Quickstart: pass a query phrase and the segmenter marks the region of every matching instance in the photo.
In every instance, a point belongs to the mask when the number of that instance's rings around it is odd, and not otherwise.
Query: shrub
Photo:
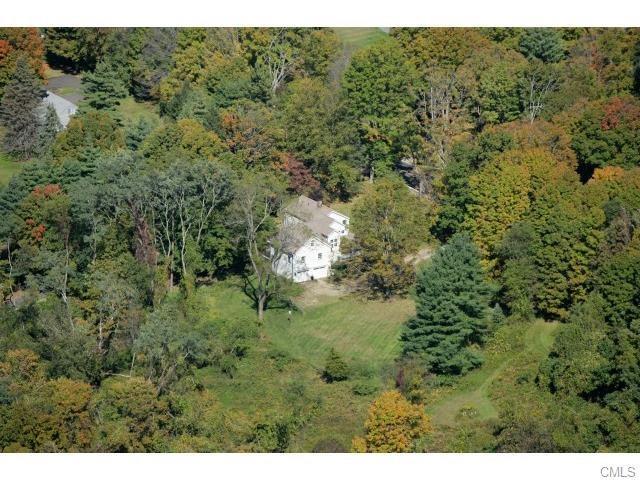
[[[378,391],[378,386],[372,382],[364,381],[360,381],[356,383],[352,386],[352,391],[355,395],[362,396],[366,396],[371,395]]]
[[[313,453],[344,453],[348,452],[347,448],[339,440],[332,438],[327,438],[321,440],[316,443],[312,450]]]
[[[336,351],[332,348],[328,355],[323,373],[323,378],[329,383],[343,381],[349,378],[350,373],[348,365],[346,363]]]

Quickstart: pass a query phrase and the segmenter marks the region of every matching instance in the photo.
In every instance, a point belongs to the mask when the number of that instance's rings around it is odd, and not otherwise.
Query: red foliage
[[[313,176],[311,172],[301,161],[297,159],[291,154],[286,152],[280,154],[279,168],[289,176],[289,189],[300,194],[307,194],[313,196],[317,196],[321,189],[320,183]]]
[[[42,77],[44,76],[44,65],[43,61],[44,53],[44,44],[37,28],[33,27],[15,28],[8,27],[4,28],[0,28],[0,64],[13,65],[18,55],[23,55],[27,57],[29,63],[36,72]]]
[[[10,53],[12,48],[8,41],[1,39],[0,40],[0,63],[2,63],[9,54]]]
[[[37,242],[41,242],[43,240],[45,232],[46,232],[46,228],[43,224],[39,224],[31,230],[31,235],[33,239]]]
[[[601,124],[602,130],[609,130],[617,128],[621,122],[623,122],[631,126],[636,126],[640,125],[640,108],[637,104],[633,103],[626,99],[615,97],[608,102],[604,107],[604,115]]]
[[[62,192],[60,185],[56,184],[48,184],[43,187],[41,186],[36,186],[32,193],[34,198],[39,199],[50,199],[57,196],[61,194]]]

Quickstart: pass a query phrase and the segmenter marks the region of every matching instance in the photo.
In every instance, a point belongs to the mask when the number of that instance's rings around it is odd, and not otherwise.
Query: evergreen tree
[[[432,261],[418,273],[416,288],[416,316],[409,320],[402,335],[403,349],[405,355],[416,355],[422,358],[433,372],[444,374],[461,374],[481,364],[482,360],[478,354],[472,351],[469,347],[482,342],[487,331],[490,312],[491,287],[486,281],[480,262],[480,255],[476,247],[467,236],[458,234],[452,237],[451,241],[434,255]]]
[[[84,103],[91,108],[99,110],[108,110],[113,111],[120,104],[120,99],[124,98],[127,94],[126,88],[116,71],[108,63],[102,62],[96,65],[94,72],[87,72],[83,78],[85,98]]]
[[[152,132],[155,127],[154,123],[145,117],[141,117],[135,124],[128,125],[125,134],[125,141],[126,145],[130,150],[135,151],[137,150],[148,135]]]
[[[528,58],[537,58],[545,62],[557,62],[563,59],[564,55],[564,51],[563,42],[560,34],[557,29],[547,28],[530,28],[525,30],[520,39],[519,49],[522,54]]]
[[[329,383],[347,380],[349,376],[349,367],[339,354],[332,348],[330,351],[326,360],[326,364],[323,373],[323,378]]]
[[[41,122],[38,129],[38,144],[37,149],[39,154],[41,155],[47,152],[51,147],[57,134],[62,128],[60,121],[54,107],[52,105],[48,105],[46,109],[44,117]]]
[[[5,88],[5,92],[0,105],[0,124],[6,128],[3,143],[4,149],[8,152],[27,158],[33,154],[37,146],[38,136],[38,109],[45,94],[41,86],[41,81],[35,74],[24,57],[18,61],[13,78]]]

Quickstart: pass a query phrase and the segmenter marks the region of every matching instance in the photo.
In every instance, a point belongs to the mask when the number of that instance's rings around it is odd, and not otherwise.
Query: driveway
[[[67,100],[76,105],[80,103],[83,98],[81,81],[80,76],[64,74],[64,75],[57,76],[49,79],[46,85],[46,89]]]

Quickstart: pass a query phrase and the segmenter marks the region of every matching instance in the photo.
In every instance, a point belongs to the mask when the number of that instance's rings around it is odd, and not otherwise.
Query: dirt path
[[[323,302],[328,298],[333,297],[337,298],[345,295],[349,292],[345,287],[339,286],[330,282],[326,279],[320,279],[303,283],[303,293],[293,299],[295,304],[302,309],[319,304]]]
[[[490,367],[485,366],[469,374],[468,383],[463,389],[441,399],[431,412],[432,421],[436,424],[452,426],[456,424],[456,416],[462,408],[474,408],[477,412],[479,421],[497,417],[498,413],[489,396],[489,389],[491,385],[508,366],[518,357],[525,353],[532,352],[539,354],[541,358],[547,354],[553,342],[553,333],[557,327],[557,323],[551,323],[538,320],[529,327],[525,334],[525,342],[526,348],[522,351],[515,351],[505,355],[504,359],[497,364]]]
[[[428,245],[423,247],[417,252],[415,254],[409,255],[404,258],[405,263],[411,263],[415,266],[428,259],[435,253],[435,247],[431,245]]]

